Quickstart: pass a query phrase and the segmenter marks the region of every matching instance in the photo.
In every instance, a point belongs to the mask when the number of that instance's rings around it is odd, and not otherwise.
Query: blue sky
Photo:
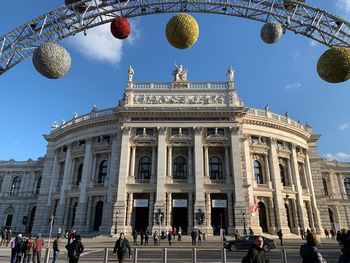
[[[72,68],[65,78],[57,80],[46,79],[36,72],[29,57],[0,77],[0,160],[19,160],[36,159],[46,153],[46,142],[41,135],[49,133],[53,121],[70,120],[75,112],[81,115],[89,112],[95,103],[99,109],[114,107],[122,95],[127,79],[127,68],[132,64],[135,71],[134,81],[171,81],[174,60],[188,69],[188,80],[193,81],[226,81],[226,69],[232,64],[235,69],[235,83],[238,93],[247,107],[262,108],[268,103],[272,112],[283,114],[287,111],[292,119],[311,122],[315,134],[321,134],[318,151],[321,156],[342,161],[350,161],[350,116],[349,112],[350,82],[332,85],[321,80],[316,73],[317,59],[328,48],[305,37],[288,32],[274,45],[264,44],[259,37],[262,23],[240,18],[206,14],[192,14],[198,22],[200,29],[199,39],[193,47],[186,50],[178,50],[169,45],[164,34],[166,23],[173,14],[162,14],[131,19],[132,33],[127,41],[119,41],[113,38],[109,32],[108,25],[97,27],[86,32],[88,36],[77,35],[59,42],[70,52],[72,59]],[[21,0],[3,1],[0,11],[0,35],[3,35],[18,26],[51,10],[61,7],[65,1]],[[325,1],[309,0],[308,3],[350,20],[350,0],[329,0]]]

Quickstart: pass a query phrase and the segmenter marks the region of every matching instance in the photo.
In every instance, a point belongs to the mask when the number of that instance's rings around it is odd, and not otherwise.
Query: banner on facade
[[[134,207],[148,207],[148,199],[134,199]]]
[[[187,206],[187,199],[173,199],[173,207],[181,207],[186,208]]]
[[[213,199],[212,202],[212,208],[227,208],[227,200],[219,199]]]

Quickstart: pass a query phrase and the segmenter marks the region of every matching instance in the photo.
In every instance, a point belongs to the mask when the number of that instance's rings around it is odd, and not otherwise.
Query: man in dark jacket
[[[341,248],[342,254],[339,258],[339,259],[338,263],[350,263],[350,234],[348,231],[348,233],[344,235],[342,241],[341,245],[342,249]]]
[[[129,257],[131,257],[131,248],[129,244],[129,242],[125,237],[124,233],[120,233],[120,237],[119,238],[116,242],[113,250],[113,254],[114,256],[117,252],[118,261],[119,263],[123,263],[124,261],[125,256],[128,250],[129,252]]]
[[[245,262],[254,263],[269,263],[269,260],[266,255],[264,250],[263,249],[264,241],[262,237],[261,236],[257,236],[254,241],[254,243],[250,248],[247,255],[243,258],[242,263],[247,263]]]
[[[69,244],[68,244],[64,247],[67,249],[68,253],[69,263],[78,263],[80,255],[84,250],[84,247],[81,241],[81,239],[80,235],[75,235],[75,237],[74,241]]]
[[[315,233],[311,232],[307,234],[306,239],[307,243],[301,246],[300,249],[300,255],[302,258],[302,263],[327,263],[326,261],[321,254],[316,246],[320,245],[320,237]]]

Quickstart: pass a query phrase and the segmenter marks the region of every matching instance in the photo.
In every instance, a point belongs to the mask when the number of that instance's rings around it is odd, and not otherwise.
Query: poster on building
[[[148,199],[134,199],[134,207],[148,207]]]
[[[213,199],[212,202],[212,208],[227,208],[227,200],[219,199]]]
[[[173,199],[173,207],[185,207],[186,209],[187,205],[187,199]]]

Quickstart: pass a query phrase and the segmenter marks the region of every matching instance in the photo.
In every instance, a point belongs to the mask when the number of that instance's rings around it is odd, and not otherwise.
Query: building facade
[[[236,229],[241,232],[251,227],[255,233],[274,233],[281,228],[284,234],[298,235],[300,229],[312,229],[320,233],[326,228],[350,228],[350,163],[329,162],[318,156],[316,143],[320,136],[313,134],[310,124],[303,125],[290,119],[287,114],[283,116],[271,112],[267,107],[263,110],[245,107],[235,88],[233,69],[229,68],[226,82],[188,82],[185,69],[178,67],[173,71],[174,81],[165,83],[141,83],[133,81],[134,71],[129,69],[129,76],[123,97],[117,107],[101,110],[94,107],[90,113],[80,116],[74,115],[73,119],[60,125],[54,124],[50,133],[44,136],[48,143],[45,157],[37,161],[17,162],[0,162],[0,194],[2,201],[0,207],[0,222],[19,231],[48,233],[49,216],[55,215],[54,232],[58,228],[73,228],[81,234],[109,234],[132,231],[169,229],[173,226],[189,232],[193,229],[200,229],[209,234],[217,234],[221,226],[231,235]]]

